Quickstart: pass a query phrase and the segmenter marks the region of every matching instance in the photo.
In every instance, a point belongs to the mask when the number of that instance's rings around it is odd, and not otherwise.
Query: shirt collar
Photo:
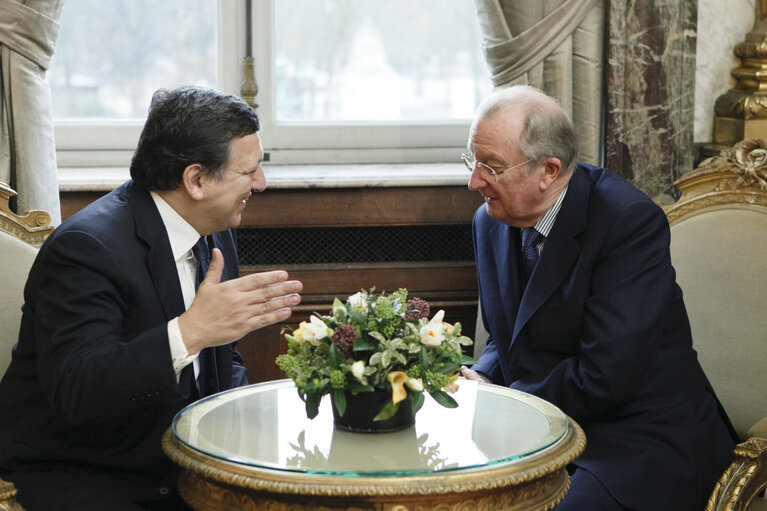
[[[540,233],[547,238],[554,224],[560,210],[565,195],[569,186],[569,183],[562,192],[555,203],[533,226]]]
[[[200,238],[200,234],[157,193],[151,190],[150,194],[158,210],[167,232],[174,259],[177,261],[186,256],[191,249]]]

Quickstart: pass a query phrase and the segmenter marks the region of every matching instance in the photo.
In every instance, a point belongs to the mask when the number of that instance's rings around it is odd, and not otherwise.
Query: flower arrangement
[[[463,354],[462,347],[472,345],[472,339],[461,335],[461,325],[443,322],[444,311],[440,310],[429,320],[430,306],[424,299],[409,298],[406,288],[389,294],[361,291],[349,297],[344,303],[335,297],[330,316],[315,314],[291,333],[284,333],[288,344],[288,352],[277,357],[276,363],[295,383],[300,396],[305,403],[307,416],[312,419],[317,415],[321,397],[331,393],[337,413],[343,417],[346,407],[346,392],[359,393],[384,390],[391,393],[391,399],[375,417],[376,421],[388,419],[396,413],[401,403],[409,397],[413,416],[424,403],[423,391],[427,392],[440,404],[446,407],[456,407],[458,403],[448,394],[457,391],[457,381],[461,365],[474,363],[473,359]]]

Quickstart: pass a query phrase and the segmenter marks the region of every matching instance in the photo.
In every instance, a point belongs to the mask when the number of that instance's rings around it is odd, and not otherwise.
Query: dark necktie
[[[203,280],[210,264],[210,251],[205,237],[200,237],[196,244],[193,246],[192,250],[197,262],[197,269],[195,283],[195,290],[197,289]]]
[[[538,253],[536,247],[543,238],[543,235],[532,227],[522,229],[521,265],[525,284],[527,283],[538,260]]]
[[[206,396],[220,391],[219,387],[216,362],[216,356],[214,348],[205,348],[200,351],[199,358],[200,375],[198,381],[199,391],[201,396]],[[197,267],[195,283],[196,290],[204,279],[210,264],[210,248],[205,237],[200,237],[197,243],[193,246],[192,251],[197,261]]]

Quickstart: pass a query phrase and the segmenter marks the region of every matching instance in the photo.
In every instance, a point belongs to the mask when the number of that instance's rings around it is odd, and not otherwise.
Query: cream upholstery
[[[0,231],[0,253],[2,253],[2,266],[0,270],[0,289],[4,290],[0,296],[0,325],[4,325],[0,332],[0,375],[4,374],[11,358],[11,349],[18,339],[19,327],[21,316],[21,307],[23,303],[23,290],[27,275],[37,253],[37,249],[5,232]]]
[[[8,206],[8,200],[16,193],[4,183],[0,181],[0,291],[0,355],[0,378],[4,374],[11,359],[11,349],[17,341],[21,316],[21,308],[23,301],[23,290],[29,270],[37,254],[37,249],[54,228],[50,226],[50,215],[41,211],[34,211],[20,216],[13,213]],[[0,510],[15,510],[23,511],[15,498],[17,492],[13,484],[0,479]]]
[[[765,500],[758,498],[749,502],[767,483],[767,420],[755,425],[761,419],[767,416],[767,320],[763,297],[767,287],[767,149],[763,141],[750,139],[740,143],[721,155],[705,161],[696,169],[675,182],[683,193],[678,202],[666,208],[671,228],[671,257],[689,314],[694,344],[702,366],[741,439],[748,439],[735,449],[736,459],[720,480],[706,510],[767,510]]]
[[[41,211],[33,211],[20,216],[12,212],[8,206],[8,200],[17,193],[0,180],[0,254],[2,254],[2,264],[0,268],[0,287],[3,291],[0,295],[0,364],[0,376],[4,374],[11,357],[11,348],[17,341],[23,298],[23,288],[29,271],[37,253],[37,249],[54,228],[50,226],[50,215]]]

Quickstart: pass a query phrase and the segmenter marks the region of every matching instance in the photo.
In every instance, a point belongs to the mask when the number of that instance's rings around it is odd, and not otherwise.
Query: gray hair
[[[525,158],[534,161],[525,168],[528,173],[550,156],[557,158],[562,162],[562,173],[567,174],[576,167],[578,156],[578,146],[575,128],[569,116],[561,107],[556,100],[534,87],[526,85],[518,85],[496,91],[483,100],[478,109],[472,128],[473,130],[479,121],[502,113],[511,111],[524,115],[523,128],[518,145]]]

